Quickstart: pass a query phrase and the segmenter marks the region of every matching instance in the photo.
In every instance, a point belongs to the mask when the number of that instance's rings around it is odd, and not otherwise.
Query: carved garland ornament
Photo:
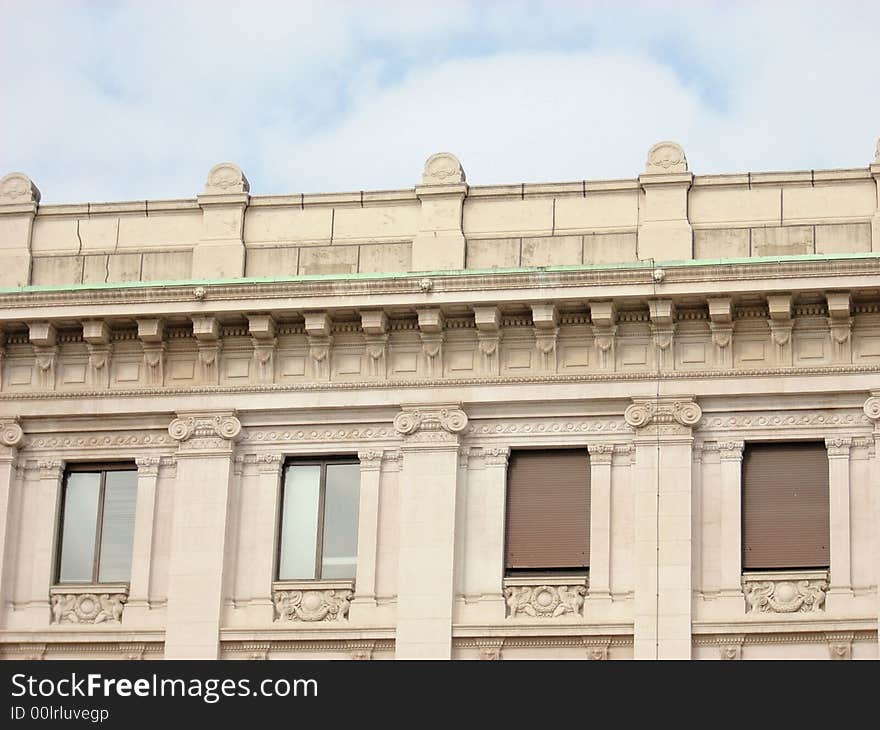
[[[584,585],[540,585],[538,586],[512,586],[505,588],[504,593],[508,611],[508,617],[513,618],[522,615],[539,618],[553,618],[568,614],[581,616],[587,590]]]
[[[353,592],[345,589],[327,589],[323,590],[297,590],[277,591],[273,592],[273,601],[276,611],[276,621],[303,621],[307,622],[330,621],[339,621],[347,619]]]
[[[823,579],[805,579],[801,580],[784,579],[780,580],[744,580],[744,591],[749,614],[766,613],[777,613],[816,612],[823,610],[828,583]]]
[[[106,623],[121,623],[123,609],[128,596],[124,593],[59,593],[51,596],[52,610],[52,623],[58,624],[67,623],[93,624]]]

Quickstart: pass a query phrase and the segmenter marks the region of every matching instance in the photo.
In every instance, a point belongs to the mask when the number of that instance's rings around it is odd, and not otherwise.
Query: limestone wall
[[[45,211],[26,177],[3,179],[1,275],[14,278],[26,270],[55,272],[57,285],[0,290],[0,658],[450,658],[473,659],[784,658],[877,659],[880,612],[880,302],[876,193],[880,162],[867,171],[692,179],[678,145],[663,142],[651,151],[648,171],[636,181],[468,189],[458,160],[444,153],[428,159],[421,186],[401,193],[251,199],[239,168],[220,164],[197,201]],[[829,461],[830,565],[751,576],[741,568],[741,459],[748,443],[805,440],[824,443]],[[504,574],[507,459],[517,449],[573,447],[589,451],[591,475],[589,576],[540,575],[525,606],[511,599],[531,579]],[[357,564],[354,581],[278,582],[275,567],[283,466],[290,457],[355,456],[360,464]],[[138,478],[130,581],[116,585],[56,584],[58,524],[65,470],[73,463],[136,462]],[[241,272],[279,274],[283,263],[326,268],[313,278],[240,281]],[[538,269],[584,262],[586,255],[611,265],[620,253],[673,263]],[[87,268],[99,279],[128,271],[129,287],[69,286]],[[140,287],[144,274],[209,279]],[[686,251],[696,244],[725,251],[694,261]],[[835,257],[785,255],[831,245]],[[401,267],[394,278],[369,276],[369,267]],[[763,591],[779,596],[775,604],[754,600]],[[306,609],[284,609],[307,593]],[[116,608],[96,618],[101,600]]]

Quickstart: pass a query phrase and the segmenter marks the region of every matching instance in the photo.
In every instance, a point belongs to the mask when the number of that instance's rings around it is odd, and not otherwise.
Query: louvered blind
[[[829,566],[829,471],[827,453],[824,443],[748,444],[743,454],[742,477],[742,528],[743,569],[750,570],[794,568],[823,568]]]
[[[587,568],[589,564],[590,478],[589,454],[585,447],[580,449],[520,451],[511,453],[508,470],[506,537],[506,568],[513,569]]]

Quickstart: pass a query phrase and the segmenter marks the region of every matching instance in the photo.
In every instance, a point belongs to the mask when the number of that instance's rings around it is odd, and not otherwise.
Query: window
[[[744,570],[827,568],[829,564],[829,473],[827,453],[824,443],[747,444],[744,451],[742,469],[742,565]]]
[[[587,448],[572,449],[515,451],[511,455],[508,468],[506,534],[506,567],[509,574],[555,570],[584,571],[589,565],[590,485],[590,463]]]
[[[136,466],[132,463],[94,465],[69,465],[65,474],[63,494],[58,574],[58,583],[104,583],[127,582],[130,577],[133,541],[137,480]]]
[[[356,572],[360,469],[358,461],[325,460],[321,461],[293,461],[285,465],[278,572],[279,580],[317,579],[353,579]]]

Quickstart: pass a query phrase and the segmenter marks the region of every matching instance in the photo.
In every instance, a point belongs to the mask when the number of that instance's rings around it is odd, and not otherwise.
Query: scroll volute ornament
[[[241,434],[241,423],[235,415],[206,415],[204,416],[188,416],[175,418],[170,424],[168,428],[169,435],[175,440],[183,442],[188,440],[192,437],[205,438],[219,438],[227,440],[234,440]]]
[[[23,431],[20,425],[15,422],[8,422],[0,426],[0,443],[7,447],[15,447],[19,445],[23,438]]]
[[[625,410],[624,417],[628,425],[635,429],[644,428],[652,423],[663,424],[675,423],[687,427],[693,427],[699,422],[702,416],[702,411],[698,404],[691,400],[662,401],[649,401],[633,403]]]
[[[449,407],[442,407],[438,408],[423,408],[402,410],[394,419],[394,429],[403,436],[409,436],[420,430],[429,431],[445,431],[451,434],[457,434],[464,430],[468,422],[467,416],[461,408]]]
[[[875,422],[880,421],[880,396],[873,395],[864,402],[863,410],[867,418]]]

